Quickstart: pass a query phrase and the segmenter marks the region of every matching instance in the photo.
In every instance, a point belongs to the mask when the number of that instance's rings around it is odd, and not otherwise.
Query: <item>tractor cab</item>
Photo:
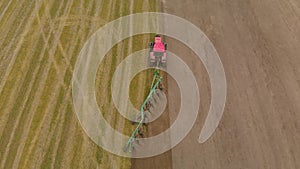
[[[167,45],[166,43],[162,41],[162,37],[158,35],[156,35],[153,42],[150,42],[149,46],[150,50],[149,62],[149,66],[155,67],[159,66],[166,67],[167,56],[166,55]]]

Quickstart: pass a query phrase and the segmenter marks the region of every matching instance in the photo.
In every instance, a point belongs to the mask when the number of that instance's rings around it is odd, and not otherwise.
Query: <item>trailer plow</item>
[[[130,137],[124,147],[124,152],[133,152],[135,143],[139,143],[139,138],[142,138],[144,135],[144,128],[148,123],[147,118],[148,118],[145,112],[153,105],[150,100],[154,93],[158,90],[163,90],[162,85],[162,80],[163,78],[160,73],[160,66],[162,67],[166,67],[166,43],[162,42],[160,37],[161,36],[157,35],[155,37],[155,41],[150,43],[149,45],[150,49],[149,54],[149,67],[153,67],[153,65],[155,69],[149,93],[140,108],[140,113],[137,117],[138,124],[134,131],[132,133]]]

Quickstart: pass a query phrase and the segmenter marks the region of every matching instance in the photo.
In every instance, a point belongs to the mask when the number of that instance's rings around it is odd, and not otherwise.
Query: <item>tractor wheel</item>
[[[154,46],[154,42],[150,42],[149,44],[150,52],[152,51]]]
[[[166,68],[167,66],[167,62],[161,62],[161,67]]]

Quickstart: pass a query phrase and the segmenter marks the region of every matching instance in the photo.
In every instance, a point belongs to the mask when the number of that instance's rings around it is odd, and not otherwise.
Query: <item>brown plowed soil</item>
[[[198,118],[194,127],[185,139],[171,151],[160,156],[135,161],[142,164],[135,168],[142,168],[205,169],[260,169],[264,168],[271,169],[295,169],[300,168],[300,134],[299,129],[300,113],[300,56],[300,1],[294,0],[283,1],[279,0],[267,0],[263,1],[255,0],[231,0],[227,1],[217,0],[208,1],[200,0],[173,0],[164,2],[164,11],[185,18],[200,28],[211,40],[219,54],[225,70],[227,81],[227,102],[223,117],[216,131],[210,139],[202,145],[197,142],[200,132],[206,118],[210,102],[210,86],[208,76],[203,65],[186,46],[171,38],[167,38],[169,50],[178,55],[187,62],[197,77],[197,81],[200,87],[201,104]],[[175,119],[178,102],[169,101],[177,99],[179,94],[168,92],[169,102],[169,119]],[[174,89],[175,83],[168,81],[168,91]],[[172,165],[167,160],[172,160]],[[166,123],[160,125],[170,125]]]

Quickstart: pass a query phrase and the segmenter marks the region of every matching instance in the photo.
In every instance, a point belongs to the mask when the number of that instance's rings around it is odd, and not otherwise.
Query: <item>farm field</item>
[[[82,47],[89,37],[103,25],[121,16],[132,13],[158,10],[156,1],[100,0],[75,0],[58,1],[52,0],[48,1],[42,0],[35,1],[31,0],[1,0],[0,5],[0,123],[0,168],[98,168],[127,169],[131,167],[131,160],[113,155],[105,151],[92,142],[84,132],[79,123],[73,110],[72,99],[71,79],[76,60]],[[97,96],[99,105],[104,105],[103,110],[105,118],[117,129],[130,131],[132,126],[127,124],[125,120],[116,116],[114,110],[110,110],[111,100],[106,97],[99,97],[110,93],[106,92],[110,83],[110,77],[116,66],[127,54],[144,48],[144,45],[148,43],[150,35],[144,35],[127,39],[113,48],[107,55],[104,64],[99,69],[99,79],[106,79],[95,82],[98,87]],[[135,93],[141,94],[134,97],[138,102],[144,95],[145,87],[139,82],[146,80],[148,72],[140,74],[132,84],[135,88]]]
[[[194,127],[185,139],[172,150],[172,169],[179,169],[296,169],[300,168],[300,127],[300,73],[300,0],[288,0],[284,1],[278,0],[231,0],[227,1],[219,0],[206,1],[202,0],[193,0],[187,1],[179,0],[165,1],[163,6],[165,12],[185,18],[201,29],[213,43],[223,64],[227,81],[227,99],[224,114],[216,131],[208,141],[201,145],[197,141],[207,115],[210,103],[210,86],[207,73],[202,63],[195,58],[195,54],[189,49],[177,41],[168,38],[169,49],[182,58],[191,68],[198,78],[197,81],[200,87],[201,104],[197,120]],[[179,103],[175,101],[170,104],[170,119],[174,118]],[[168,81],[168,91],[172,90],[176,84]],[[169,101],[179,96],[174,93],[169,93]]]
[[[203,64],[189,48],[177,40],[167,37],[168,50],[176,54],[188,64],[195,74],[200,90],[200,110],[194,127],[184,140],[169,152],[162,155],[150,158],[135,160],[135,166],[147,168],[163,169],[168,168],[181,169],[300,169],[300,127],[300,68],[300,28],[300,0],[266,0],[262,1],[256,0],[231,0],[227,1],[219,0],[174,0],[170,1],[164,0],[161,11],[181,17],[191,22],[203,31],[214,45],[224,66],[227,82],[227,99],[224,114],[216,131],[208,141],[202,144],[197,143],[209,109],[211,96],[209,77]],[[177,116],[180,106],[180,94],[177,89],[176,82],[168,77],[168,106],[170,125]],[[181,34],[189,34],[188,29]],[[168,125],[168,123],[160,123],[160,125]]]
[[[300,0],[227,0],[185,0],[67,0],[63,1],[53,0],[0,0],[0,169],[17,168],[23,169],[34,168],[53,168],[146,169],[300,169],[300,113],[300,28]],[[160,11],[179,16],[189,21],[201,29],[208,37],[216,48],[224,67],[227,81],[227,100],[225,110],[219,125],[212,137],[203,144],[199,144],[198,139],[210,106],[211,92],[209,77],[203,64],[190,49],[179,41],[169,37],[164,37],[168,45],[168,50],[174,53],[187,63],[195,75],[200,90],[201,102],[195,125],[184,140],[171,150],[154,157],[139,159],[133,159],[116,156],[104,150],[93,142],[83,130],[75,114],[72,99],[72,86],[71,81],[77,57],[86,41],[100,28],[111,21],[124,15],[148,11]],[[153,39],[154,34],[145,34],[128,38],[114,46],[106,55],[98,70],[95,83],[97,102],[106,120],[117,130],[129,135],[135,127],[118,113],[111,98],[111,78],[118,64],[127,56],[132,53],[148,47],[148,42]],[[163,74],[164,79],[163,83],[168,100],[168,105],[161,117],[147,125],[146,137],[156,135],[169,127],[174,121],[180,108],[180,95],[176,81],[167,74]],[[137,109],[146,97],[153,70],[147,70],[138,74],[130,84],[130,98]],[[188,29],[181,33],[188,34]]]

